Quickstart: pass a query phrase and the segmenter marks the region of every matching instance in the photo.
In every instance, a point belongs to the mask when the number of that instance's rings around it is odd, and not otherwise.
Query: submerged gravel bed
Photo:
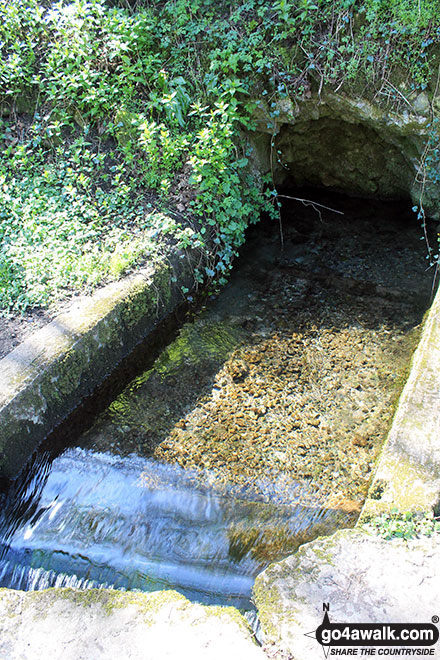
[[[328,214],[320,217],[311,209],[302,208],[284,224],[284,250],[271,226],[258,227],[227,289],[181,329],[179,337],[164,351],[151,370],[138,377],[98,419],[93,429],[82,440],[83,445],[120,454],[135,452],[205,472],[213,482],[264,491],[270,482],[287,493],[299,482],[305,500],[354,513],[360,510],[370,482],[372,469],[380,451],[409,368],[411,355],[417,343],[424,308],[429,302],[431,275],[424,270],[424,248],[412,217],[402,218],[395,205],[356,205],[354,200],[338,199],[346,215]]]

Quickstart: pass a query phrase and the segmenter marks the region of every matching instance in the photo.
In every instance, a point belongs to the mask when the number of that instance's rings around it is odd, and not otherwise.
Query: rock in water
[[[408,541],[397,540],[385,541],[362,530],[341,530],[330,537],[320,538],[301,547],[297,553],[280,562],[271,565],[257,577],[254,589],[254,598],[259,611],[264,643],[269,653],[279,657],[292,657],[296,660],[312,660],[324,657],[317,640],[306,635],[321,625],[323,618],[323,602],[330,605],[329,616],[332,623],[430,623],[432,616],[438,614],[440,599],[440,581],[437,576],[440,563],[440,535]]]

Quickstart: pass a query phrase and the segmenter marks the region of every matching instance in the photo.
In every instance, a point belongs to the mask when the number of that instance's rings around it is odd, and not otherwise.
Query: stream
[[[234,605],[248,611],[254,577],[269,564],[295,551],[301,544],[342,527],[354,525],[367,492],[373,468],[381,448],[419,336],[421,321],[431,295],[432,273],[425,270],[425,248],[415,219],[403,204],[357,200],[329,194],[320,196],[320,203],[338,209],[340,213],[287,202],[282,219],[283,250],[277,228],[267,221],[253,228],[228,286],[184,323],[174,340],[101,411],[87,430],[74,434],[56,454],[43,450],[35,456],[32,465],[4,497],[0,525],[0,587],[33,590],[52,586],[97,587],[150,591],[173,588],[198,602]]]

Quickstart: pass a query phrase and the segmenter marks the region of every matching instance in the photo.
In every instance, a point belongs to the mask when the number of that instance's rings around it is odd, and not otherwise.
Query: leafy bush
[[[53,298],[62,296],[64,288],[68,291],[92,287],[109,276],[118,276],[155,251],[147,230],[158,222],[158,217],[147,213],[134,183],[123,176],[124,166],[101,153],[84,134],[71,140],[67,146],[55,146],[49,160],[35,126],[32,134],[12,150],[5,150],[0,169],[0,306],[4,309],[24,310],[29,307],[48,304]]]
[[[421,514],[405,513],[401,513],[396,509],[392,509],[390,513],[384,513],[374,518],[363,526],[367,529],[387,540],[395,538],[408,539],[418,538],[421,536],[431,536],[436,533],[440,533],[440,524],[439,520],[429,513]]]
[[[196,279],[224,282],[248,226],[264,210],[275,214],[274,196],[262,194],[261,183],[251,174],[241,129],[252,129],[253,97],[264,98],[270,114],[268,130],[275,128],[279,98],[303,98],[325,85],[370,95],[394,108],[405,104],[405,94],[395,84],[399,79],[409,91],[433,88],[432,74],[440,40],[437,0],[276,0],[232,0],[226,4],[207,0],[136,0],[132,5],[126,0],[62,0],[51,3],[40,0],[10,0],[0,6],[0,107],[3,111],[0,201],[3,243],[0,252],[0,303],[4,311],[46,304],[64,289],[92,286],[102,279],[119,276],[148,255],[152,241],[142,237],[167,208],[168,216],[180,217],[178,183],[184,176],[192,190],[182,201],[194,224],[179,229],[183,246],[196,246],[210,256],[204,271],[196,272]],[[145,219],[146,203],[153,204],[158,213]],[[427,161],[437,158],[435,141]]]

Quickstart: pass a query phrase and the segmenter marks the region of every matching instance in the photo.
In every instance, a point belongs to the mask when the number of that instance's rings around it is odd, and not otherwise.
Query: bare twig
[[[398,88],[397,88],[387,79],[385,79],[381,89],[380,91],[378,92],[383,94],[382,89],[386,88],[386,86],[388,86],[401,97],[406,104],[410,107],[412,107],[411,103]],[[387,90],[386,94],[390,97],[390,93]]]
[[[338,214],[344,215],[344,212],[327,206],[316,202],[311,200],[304,199],[281,194],[276,195],[282,198],[286,198],[294,201],[298,201],[302,203],[307,206],[310,205],[317,210],[315,207],[320,207]]]

